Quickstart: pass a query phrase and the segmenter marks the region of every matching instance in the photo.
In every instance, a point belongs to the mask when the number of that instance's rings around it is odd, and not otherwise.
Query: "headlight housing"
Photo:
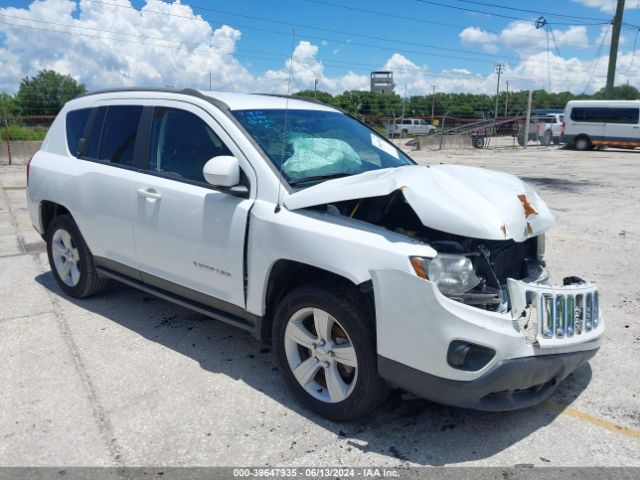
[[[451,254],[446,254],[442,253],[431,259],[422,257],[411,257],[411,263],[417,275],[422,278],[430,280],[437,284],[440,291],[447,295],[454,295],[464,293],[478,285],[480,281],[475,272],[470,258],[463,255]]]

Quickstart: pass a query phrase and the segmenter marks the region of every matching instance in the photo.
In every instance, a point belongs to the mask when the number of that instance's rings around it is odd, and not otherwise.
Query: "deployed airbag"
[[[328,175],[336,173],[358,173],[361,169],[362,162],[357,153],[349,144],[344,141],[337,139],[312,137],[300,135],[290,138],[289,142],[293,149],[294,154],[283,163],[283,171],[291,180],[320,175]]]

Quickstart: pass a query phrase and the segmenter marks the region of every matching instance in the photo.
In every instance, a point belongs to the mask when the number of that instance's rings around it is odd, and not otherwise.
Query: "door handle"
[[[161,194],[150,189],[148,190],[141,188],[137,190],[137,194],[140,196],[156,200],[158,200],[162,198]]]

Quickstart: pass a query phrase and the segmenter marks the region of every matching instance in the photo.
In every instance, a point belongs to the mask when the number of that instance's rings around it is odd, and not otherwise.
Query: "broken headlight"
[[[481,282],[474,270],[473,265],[470,259],[464,255],[448,254],[442,253],[433,258],[411,257],[411,263],[417,275],[421,277],[432,281],[437,284],[440,291],[447,295],[452,295],[461,294],[477,286]]]

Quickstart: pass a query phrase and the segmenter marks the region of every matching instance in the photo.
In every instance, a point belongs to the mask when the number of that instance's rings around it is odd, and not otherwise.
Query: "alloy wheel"
[[[303,308],[292,315],[286,327],[284,339],[285,354],[290,368],[295,378],[308,394],[319,400],[329,403],[337,403],[347,399],[355,387],[358,376],[358,363],[355,349],[347,333],[338,320],[322,309],[316,308]]]

